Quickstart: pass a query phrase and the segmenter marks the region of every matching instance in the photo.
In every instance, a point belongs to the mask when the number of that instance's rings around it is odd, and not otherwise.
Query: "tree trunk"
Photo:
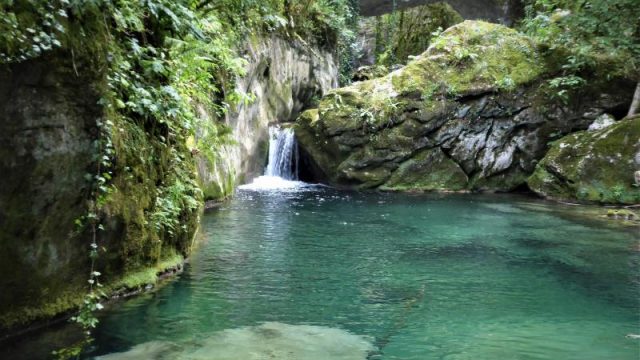
[[[640,80],[637,84],[633,98],[627,117],[633,116],[634,115],[638,113],[638,110],[640,106]]]

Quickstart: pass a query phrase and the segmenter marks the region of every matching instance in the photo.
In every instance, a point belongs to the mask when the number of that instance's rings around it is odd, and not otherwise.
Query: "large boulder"
[[[527,181],[532,190],[545,197],[562,200],[575,200],[593,202],[626,204],[640,203],[640,186],[634,178],[634,174],[640,170],[640,116],[625,119],[605,128],[574,133],[555,142],[548,153],[538,164],[534,173]]]
[[[406,66],[383,77],[335,90],[322,99],[318,109],[308,111],[299,118],[296,133],[303,150],[316,164],[319,171],[318,178],[324,178],[334,185],[361,188],[378,188],[392,190],[488,190],[509,191],[523,185],[547,150],[549,142],[574,131],[587,128],[596,117],[629,101],[628,93],[619,94],[584,92],[582,101],[566,105],[549,101],[541,85],[547,76],[544,57],[530,38],[504,26],[478,21],[466,21],[448,29],[432,43],[427,51]],[[623,92],[628,90],[624,87],[612,87]]]

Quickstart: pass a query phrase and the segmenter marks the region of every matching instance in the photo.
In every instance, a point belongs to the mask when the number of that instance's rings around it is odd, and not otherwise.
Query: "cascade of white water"
[[[268,163],[264,175],[254,179],[252,183],[239,186],[240,190],[289,192],[294,191],[311,191],[318,186],[299,181],[298,171],[299,167],[299,156],[297,143],[294,134],[293,129],[289,128],[273,127],[269,127],[269,133],[270,138],[269,145],[269,154]]]
[[[293,130],[289,128],[269,127],[269,133],[270,139],[268,164],[265,173],[266,176],[280,177],[286,180],[298,180],[298,167],[299,157],[298,150]]]

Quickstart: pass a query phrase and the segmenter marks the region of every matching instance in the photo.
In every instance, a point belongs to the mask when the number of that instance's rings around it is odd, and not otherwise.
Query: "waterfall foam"
[[[309,187],[311,185],[298,180],[299,156],[297,144],[293,130],[290,128],[283,128],[276,126],[269,127],[269,154],[268,163],[264,175],[254,179],[252,183],[240,186],[239,189],[244,190],[270,190],[297,189]]]

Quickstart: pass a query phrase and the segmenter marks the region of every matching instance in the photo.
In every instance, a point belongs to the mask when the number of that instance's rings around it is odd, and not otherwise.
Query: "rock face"
[[[509,191],[523,185],[545,152],[549,141],[578,129],[586,129],[599,114],[628,100],[628,92],[623,96],[598,95],[571,106],[555,106],[541,100],[539,85],[545,77],[544,59],[530,39],[504,26],[475,21],[466,21],[447,30],[416,60],[384,77],[359,83],[330,92],[320,103],[319,108],[305,112],[298,121],[296,134],[304,151],[316,164],[321,173],[316,176],[339,186],[396,190],[486,190]]]
[[[178,258],[188,255],[198,223],[201,206],[198,202],[177,210],[172,214],[159,214],[166,194],[187,181],[194,181],[195,164],[185,144],[166,145],[156,136],[146,131],[143,126],[120,118],[110,118],[98,103],[104,74],[93,72],[88,64],[79,59],[73,65],[71,55],[61,50],[45,57],[0,68],[0,174],[0,271],[10,276],[0,277],[0,335],[39,319],[46,319],[72,309],[81,303],[86,292],[90,266],[89,254],[91,234],[75,225],[88,215],[90,188],[97,162],[98,123],[111,121],[116,130],[109,139],[113,145],[112,177],[110,182],[117,190],[110,194],[98,215],[105,230],[98,233],[99,255],[97,268],[102,272],[101,281],[107,285],[114,285],[129,274],[149,269],[154,279],[156,265],[168,258]],[[189,166],[189,178],[180,178],[175,167],[168,160],[172,152],[179,154]],[[171,228],[165,224],[178,220],[180,224]],[[192,194],[196,200],[200,194]]]
[[[226,122],[231,129],[234,144],[226,146],[221,150],[218,160],[212,163],[202,159],[199,165],[200,176],[204,181],[203,189],[207,199],[218,199],[228,196],[238,184],[250,182],[253,178],[262,174],[268,154],[268,126],[273,123],[294,121],[303,109],[319,99],[330,90],[338,86],[338,67],[332,51],[328,49],[323,49],[273,36],[269,38],[253,38],[247,45],[244,56],[247,61],[246,75],[238,79],[236,90],[253,98],[251,101],[241,103],[227,115]]]
[[[92,131],[96,132],[95,121],[102,115],[97,103],[98,95],[90,85],[97,80],[90,76],[79,77],[74,74],[71,65],[58,62],[54,57],[41,61],[32,61],[15,66],[10,71],[0,70],[0,174],[0,270],[5,276],[0,277],[0,335],[4,327],[40,315],[51,315],[69,308],[71,302],[81,293],[87,278],[87,243],[72,235],[75,229],[74,220],[82,214],[86,206],[83,200],[88,197],[88,184],[84,179],[85,169],[92,164]]]
[[[537,166],[535,172],[527,181],[531,189],[541,195],[552,199],[624,204],[640,203],[640,188],[635,183],[634,173],[640,169],[640,115],[622,120],[605,128],[574,133],[554,142],[550,150]]]

